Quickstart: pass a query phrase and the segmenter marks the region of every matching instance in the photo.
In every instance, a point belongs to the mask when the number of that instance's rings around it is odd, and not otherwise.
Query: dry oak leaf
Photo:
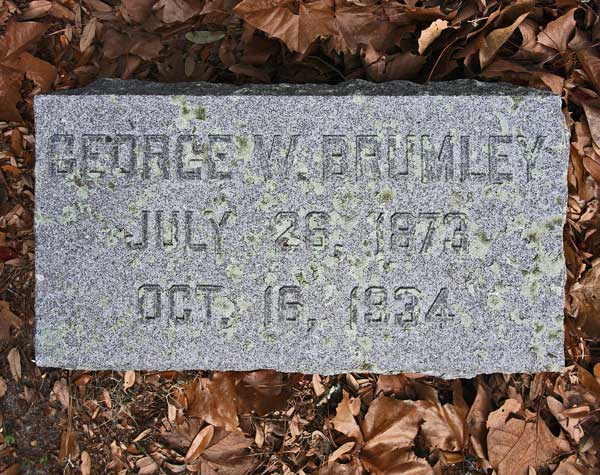
[[[480,444],[484,447],[487,433],[486,426],[487,420],[492,407],[491,400],[491,392],[489,388],[482,377],[478,377],[476,382],[477,392],[474,400],[467,415],[466,420],[469,434],[475,437]]]
[[[137,23],[141,23],[145,22],[152,13],[152,7],[156,4],[157,0],[122,0],[120,7],[124,13],[125,18],[128,18],[132,20]]]
[[[588,78],[594,85],[596,92],[600,93],[600,57],[594,44],[588,40],[583,32],[576,30],[574,38],[569,43],[569,48],[577,53],[576,55]]]
[[[331,421],[335,430],[344,434],[349,437],[355,439],[358,443],[363,443],[363,437],[359,426],[354,417],[351,402],[347,392],[343,390],[343,397],[336,409],[336,414]]]
[[[17,383],[21,379],[21,359],[19,351],[17,348],[12,348],[7,355],[7,359],[9,363],[10,371],[13,378]]]
[[[521,403],[515,399],[508,399],[500,409],[491,413],[487,421],[488,433],[487,438],[489,461],[496,470],[498,475],[527,475],[530,468],[535,469],[550,462],[554,456],[569,449],[569,444],[563,439],[554,436],[540,417],[527,411],[522,411]]]
[[[290,50],[302,53],[306,51],[312,42],[321,36],[329,36],[333,34],[333,12],[324,0],[298,4],[295,0],[243,0],[233,9],[234,13],[251,25],[284,42]]]
[[[518,17],[512,24],[506,27],[497,29],[491,32],[485,39],[485,45],[480,49],[479,54],[480,65],[483,70],[488,65],[502,46],[510,37],[521,23],[529,14],[529,12],[525,12]]]
[[[416,456],[412,450],[413,443],[423,419],[424,403],[419,401],[399,400],[380,395],[371,404],[362,424],[362,432],[366,442],[359,455],[361,462],[368,468],[369,473],[380,474],[402,474],[427,475],[433,473],[431,467],[426,460]]]
[[[115,59],[123,55],[130,54],[137,56],[143,60],[150,61],[158,57],[163,46],[161,39],[156,35],[146,33],[137,31],[129,31],[125,34],[120,33],[112,28],[108,28],[103,35],[103,46],[102,50],[105,57],[109,59]]]
[[[326,463],[313,475],[364,475],[364,470],[362,465],[357,457],[352,457],[349,463],[340,463],[336,462],[330,463]]]
[[[23,322],[21,318],[14,314],[10,308],[10,304],[6,301],[0,301],[0,318],[9,324],[17,328],[21,328]]]
[[[239,422],[237,413],[238,397],[236,386],[236,376],[232,374],[223,372],[215,372],[213,376],[212,380],[206,380],[204,387],[200,390],[198,383],[185,392],[190,404],[188,415],[194,417],[199,417],[212,425],[223,428],[231,432],[239,430]]]
[[[583,465],[583,463],[578,460],[578,456],[574,454],[561,461],[557,469],[553,473],[553,475],[590,475],[593,473],[588,466]]]
[[[445,20],[437,19],[428,27],[422,31],[419,37],[418,42],[418,51],[421,56],[429,46],[441,35],[442,31],[448,28],[449,23]]]
[[[577,9],[573,8],[557,19],[547,24],[544,30],[539,33],[537,37],[538,42],[545,46],[561,52],[566,52],[568,48],[568,43],[575,27],[576,23],[574,15]]]
[[[578,444],[585,433],[579,423],[579,418],[569,417],[569,416],[564,405],[554,397],[548,396],[546,399],[550,410],[561,426],[573,439],[576,444]]]
[[[203,2],[196,0],[160,0],[153,6],[153,10],[157,11],[157,16],[163,23],[169,23],[184,22],[196,15],[199,14],[203,6]]]
[[[21,117],[16,105],[21,99],[20,88],[24,75],[36,83],[42,92],[49,90],[56,77],[56,67],[28,53],[26,49],[38,41],[46,30],[47,26],[37,22],[18,22],[10,21],[7,26],[5,34],[0,39],[0,120],[20,121]]]
[[[584,274],[582,278],[571,286],[569,293],[572,299],[572,309],[575,316],[575,322],[578,329],[587,335],[594,336],[600,336],[600,320],[597,316],[600,311],[600,265],[595,265]],[[600,180],[600,165],[591,158],[584,156],[584,166],[592,176]]]
[[[194,438],[186,454],[185,458],[185,462],[189,463],[194,461],[200,456],[211,441],[214,434],[214,426],[208,425],[199,431],[198,433]]]
[[[247,450],[252,444],[252,440],[244,435],[240,432],[228,432],[220,428],[216,428],[209,444],[204,450],[197,461],[188,465],[188,469],[198,471],[203,475],[243,475],[251,472],[256,465],[256,458]]]
[[[466,419],[454,405],[448,403],[442,406],[440,403],[430,406],[425,410],[423,416],[424,422],[422,426],[422,431],[425,438],[433,447],[452,452],[462,451],[466,442],[467,434]]]
[[[91,475],[91,470],[92,466],[91,462],[91,458],[88,452],[86,451],[82,451],[81,456],[81,464],[80,468],[81,472],[81,475]]]
[[[246,372],[240,373],[237,379],[236,386],[238,398],[238,413],[243,414],[253,411],[262,416],[275,411],[284,411],[287,407],[287,402],[291,395],[291,385],[287,376],[283,373],[270,370],[257,370],[259,371]]]

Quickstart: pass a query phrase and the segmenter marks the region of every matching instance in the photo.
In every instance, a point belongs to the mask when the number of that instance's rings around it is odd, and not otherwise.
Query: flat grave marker
[[[36,362],[41,366],[88,369],[182,369],[248,370],[266,367],[288,372],[331,373],[354,371],[392,373],[406,371],[465,378],[480,373],[554,370],[563,366],[563,308],[565,271],[562,235],[567,195],[568,135],[558,97],[542,91],[468,80],[419,86],[404,82],[377,84],[355,81],[339,85],[230,86],[203,84],[153,84],[134,81],[101,80],[86,88],[36,96]]]

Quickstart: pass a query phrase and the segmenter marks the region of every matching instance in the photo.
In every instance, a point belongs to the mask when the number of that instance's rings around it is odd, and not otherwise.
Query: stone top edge
[[[84,96],[107,95],[155,95],[159,96],[182,95],[192,96],[221,95],[229,95],[252,96],[256,95],[275,96],[316,96],[327,95],[334,96],[357,95],[374,96],[378,95],[391,96],[513,96],[558,97],[550,91],[519,86],[501,82],[484,82],[468,79],[434,82],[423,85],[407,81],[393,81],[378,83],[357,79],[333,85],[325,84],[254,84],[236,85],[201,82],[177,83],[161,83],[142,81],[101,78],[85,87],[58,91],[36,96],[36,100],[41,97],[64,95]]]

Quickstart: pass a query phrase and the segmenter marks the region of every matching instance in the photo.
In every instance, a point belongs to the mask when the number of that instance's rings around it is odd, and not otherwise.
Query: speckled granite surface
[[[563,289],[565,276],[562,236],[567,190],[568,136],[558,98],[542,91],[462,80],[423,87],[399,81],[378,85],[357,81],[337,86],[242,86],[148,84],[135,81],[102,80],[85,89],[36,96],[36,360],[39,366],[96,369],[276,369],[289,372],[404,371],[467,377],[480,373],[552,370],[563,366]]]

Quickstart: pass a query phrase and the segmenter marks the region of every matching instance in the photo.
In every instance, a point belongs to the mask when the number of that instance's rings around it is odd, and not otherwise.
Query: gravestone
[[[568,136],[558,97],[542,91],[466,80],[420,86],[399,81],[376,85],[357,80],[336,86],[317,85],[233,86],[203,84],[153,84],[133,81],[101,80],[86,88],[36,96],[36,361],[41,366],[88,369],[182,369],[245,370],[269,368],[290,372],[418,372],[451,377],[482,373],[555,370],[563,366],[563,290],[565,274],[562,235],[567,195]]]

